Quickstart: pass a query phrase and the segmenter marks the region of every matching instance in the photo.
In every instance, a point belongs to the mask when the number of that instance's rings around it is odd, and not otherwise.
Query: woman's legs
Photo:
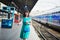
[[[22,40],[26,40],[28,39],[24,39]]]

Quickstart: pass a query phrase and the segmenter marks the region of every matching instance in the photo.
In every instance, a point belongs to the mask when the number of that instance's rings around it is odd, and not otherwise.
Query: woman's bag
[[[30,27],[26,27],[25,29],[24,27],[24,32],[30,32]]]

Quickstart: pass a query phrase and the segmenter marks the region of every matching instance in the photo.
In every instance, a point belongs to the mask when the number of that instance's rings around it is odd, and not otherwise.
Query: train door
[[[19,23],[20,16],[19,15],[19,14],[15,14],[14,21],[14,23]]]

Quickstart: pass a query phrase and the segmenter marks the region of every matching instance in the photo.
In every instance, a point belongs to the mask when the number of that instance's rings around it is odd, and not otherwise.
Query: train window
[[[58,24],[60,24],[60,20],[58,20]]]
[[[12,16],[13,15],[5,12],[3,12],[1,10],[0,14],[0,18],[5,19],[11,18]],[[8,16],[8,14],[9,14],[9,15]]]
[[[7,10],[7,7],[3,7],[4,10]]]
[[[60,19],[60,16],[56,15],[58,16],[54,15],[51,17],[55,20],[56,20]]]
[[[3,12],[0,12],[0,18],[3,19],[7,19],[7,13]]]
[[[59,22],[60,18],[60,15],[56,14],[52,15],[52,21],[53,23],[60,24],[60,20]]]
[[[11,8],[11,10],[14,10],[14,8]]]

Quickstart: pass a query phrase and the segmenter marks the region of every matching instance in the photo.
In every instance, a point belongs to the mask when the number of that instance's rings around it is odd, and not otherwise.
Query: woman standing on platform
[[[31,18],[29,16],[29,11],[25,11],[23,15],[23,23],[21,31],[20,36],[21,39],[25,40],[29,38],[30,30],[31,22]]]

